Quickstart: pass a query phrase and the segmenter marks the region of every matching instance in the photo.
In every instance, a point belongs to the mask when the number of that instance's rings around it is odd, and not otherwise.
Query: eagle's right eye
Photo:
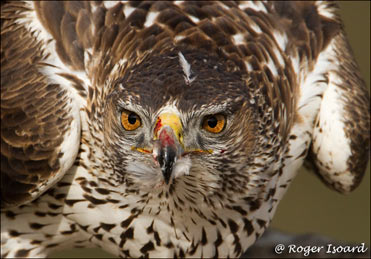
[[[140,127],[141,125],[141,120],[139,116],[135,113],[127,110],[123,110],[121,113],[121,123],[125,130],[130,131],[132,131]]]
[[[209,132],[214,133],[219,133],[225,128],[226,120],[225,116],[221,114],[216,114],[214,115],[209,115],[204,118],[202,125],[203,129],[204,129]]]

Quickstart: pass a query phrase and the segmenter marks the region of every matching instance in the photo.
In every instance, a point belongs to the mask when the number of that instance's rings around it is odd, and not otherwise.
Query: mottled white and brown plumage
[[[236,257],[241,255],[266,229],[282,196],[306,157],[322,180],[337,191],[349,192],[359,184],[368,161],[369,123],[369,96],[344,34],[335,3],[319,2],[241,2],[237,1],[219,2],[47,2],[2,2],[1,12],[1,257],[40,257],[60,248],[98,246],[115,255],[125,257]]]

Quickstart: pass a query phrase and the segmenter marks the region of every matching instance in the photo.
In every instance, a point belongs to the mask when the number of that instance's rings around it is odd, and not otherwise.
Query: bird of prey
[[[300,166],[307,161],[326,184],[342,193],[350,192],[359,184],[368,161],[370,120],[369,96],[345,36],[336,4],[325,2],[198,1],[68,2],[55,1],[1,3],[1,257],[45,257],[53,251],[70,247],[99,247],[119,257],[238,257],[261,236],[270,223],[278,204]]]

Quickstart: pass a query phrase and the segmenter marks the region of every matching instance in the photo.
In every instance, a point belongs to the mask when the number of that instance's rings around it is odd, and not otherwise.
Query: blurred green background
[[[315,233],[324,235],[337,240],[358,243],[365,242],[369,248],[370,242],[370,164],[363,180],[359,187],[353,192],[347,195],[343,195],[329,189],[312,173],[302,169],[298,174],[278,207],[275,217],[270,226],[289,233]],[[341,10],[341,14],[345,25],[345,29],[364,78],[368,87],[370,87],[370,1],[341,1],[339,3]],[[108,258],[112,256],[104,252],[100,249],[74,249],[66,251],[55,253],[50,257],[55,258],[71,258],[75,257],[84,258]]]

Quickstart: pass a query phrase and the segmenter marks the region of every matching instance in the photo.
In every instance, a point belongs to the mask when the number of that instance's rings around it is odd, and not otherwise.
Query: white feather
[[[239,33],[236,34],[231,37],[236,45],[243,44],[245,43],[244,36],[243,34]]]
[[[174,1],[174,3],[173,1],[174,5],[180,6],[181,4],[185,2],[186,1]]]
[[[183,35],[178,35],[174,37],[174,42],[176,42],[180,41],[186,37]]]
[[[176,105],[177,105],[177,101],[169,101],[158,111],[157,116],[164,113],[171,113],[175,114],[179,117],[181,117],[181,114]]]
[[[269,55],[269,59],[267,64],[266,62],[267,67],[269,68],[271,72],[274,76],[278,76],[278,72],[276,66],[273,61],[271,57]]]
[[[332,9],[334,8],[329,7],[329,3],[322,1],[315,1],[315,5],[317,6],[317,10],[319,14],[320,15],[327,18],[332,19],[333,19],[335,15]]]
[[[118,4],[118,1],[104,1],[103,4],[106,9],[109,9],[113,7]]]
[[[136,8],[132,7],[128,4],[125,4],[123,12],[124,12],[125,17],[129,17],[130,15]]]
[[[299,114],[305,118],[304,120],[310,124],[315,120],[317,113],[320,107],[321,100],[321,96],[328,85],[325,81],[325,76],[329,70],[334,69],[336,65],[332,59],[333,51],[333,47],[331,43],[325,51],[321,52],[317,59],[316,65],[312,71],[308,73],[305,69],[301,69],[298,58],[296,59],[292,59],[294,68],[298,69],[301,94],[298,105],[299,110]]]
[[[135,176],[131,179],[137,180],[143,185],[147,185],[151,187],[155,186],[154,185],[162,180],[162,174],[160,168],[156,168],[143,163],[144,162],[133,161],[129,161],[129,162],[126,168],[127,171],[131,176]]]
[[[184,175],[189,175],[190,169],[192,165],[191,159],[187,156],[185,157],[183,157],[176,162],[172,175],[174,179]]]
[[[258,25],[256,23],[252,22],[253,23],[249,23],[249,27],[252,29],[258,34],[262,33],[262,31]]]
[[[259,11],[267,13],[267,10],[263,3],[263,1],[242,1],[239,5],[239,9],[241,9],[243,10],[247,8],[250,8],[256,11]]]
[[[193,22],[197,24],[200,20],[198,20],[200,19],[192,15],[188,15],[188,19],[189,17],[192,21]]]
[[[156,19],[159,14],[159,12],[149,12],[146,17],[146,20],[144,24],[144,27],[149,27],[153,25]]]
[[[344,116],[342,115],[344,108],[341,99],[344,91],[335,85],[342,85],[341,79],[334,73],[329,73],[329,80],[330,84],[328,88],[324,93],[319,114],[319,126],[315,128],[313,134],[315,138],[313,142],[313,149],[321,163],[317,163],[320,169],[332,175],[336,173],[341,174],[338,176],[334,175],[330,177],[335,177],[346,186],[351,186],[355,177],[347,171],[348,169],[347,161],[352,154],[350,147],[350,139],[346,137],[344,130],[345,126],[343,120]]]
[[[276,42],[281,50],[282,51],[284,52],[286,48],[288,40],[287,35],[277,30],[274,30],[273,35],[274,38]]]
[[[252,71],[253,69],[252,65],[246,61],[244,61],[245,65],[247,69],[247,71]]]
[[[191,66],[187,61],[184,56],[181,52],[178,53],[179,57],[179,61],[182,68],[183,69],[184,77],[186,84],[191,84],[195,79],[195,77],[191,78]]]

